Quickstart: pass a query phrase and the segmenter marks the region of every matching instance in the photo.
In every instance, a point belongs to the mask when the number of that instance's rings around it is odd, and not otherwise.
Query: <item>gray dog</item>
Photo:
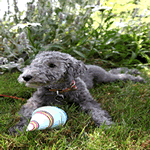
[[[136,70],[123,69],[127,72],[121,75],[121,68],[112,70],[108,72],[100,67],[93,65],[86,65],[81,61],[74,58],[69,54],[53,51],[47,51],[38,54],[29,66],[26,67],[21,75],[19,76],[18,80],[21,84],[24,82],[26,86],[30,87],[37,88],[37,90],[33,95],[27,102],[27,103],[23,105],[19,113],[21,117],[20,118],[20,122],[13,127],[9,130],[11,133],[16,132],[16,129],[23,131],[23,127],[28,124],[28,119],[30,119],[33,111],[39,107],[43,106],[47,106],[65,104],[68,102],[73,102],[78,103],[82,110],[91,115],[92,119],[94,120],[95,124],[99,126],[105,123],[106,125],[111,126],[111,124],[115,124],[111,120],[111,118],[107,112],[107,111],[101,109],[100,105],[94,100],[90,93],[88,89],[93,87],[94,83],[109,82],[113,82],[119,80],[124,80],[122,81],[131,80],[137,82],[144,81],[142,77],[138,76],[137,77],[127,74],[130,70],[134,75],[140,73]]]

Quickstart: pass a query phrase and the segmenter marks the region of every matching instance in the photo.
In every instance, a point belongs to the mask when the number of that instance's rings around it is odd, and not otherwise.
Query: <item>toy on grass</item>
[[[41,107],[37,109],[33,112],[32,117],[28,126],[27,127],[26,131],[41,130],[48,128],[53,128],[61,126],[59,125],[64,125],[67,119],[67,116],[65,112],[61,109],[57,107],[51,106],[43,106],[45,107]]]

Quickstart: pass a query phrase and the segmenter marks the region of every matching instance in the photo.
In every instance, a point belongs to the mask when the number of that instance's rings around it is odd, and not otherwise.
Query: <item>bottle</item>
[[[66,123],[67,117],[66,113],[61,109],[57,107],[53,106],[43,106],[45,107],[41,107],[37,109],[32,113],[32,117],[28,126],[27,127],[26,131],[41,130],[48,128],[55,128],[61,126],[59,125],[64,125]]]

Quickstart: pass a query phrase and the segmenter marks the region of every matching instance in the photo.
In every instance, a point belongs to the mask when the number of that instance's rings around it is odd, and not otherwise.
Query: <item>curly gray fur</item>
[[[110,126],[114,124],[109,115],[107,111],[103,110],[97,102],[93,98],[90,93],[88,89],[92,88],[94,85],[94,83],[109,82],[113,82],[119,80],[124,80],[122,81],[131,80],[137,82],[145,81],[142,77],[138,76],[136,77],[126,73],[132,70],[125,69],[126,74],[120,74],[121,69],[114,69],[108,72],[98,66],[92,65],[86,65],[81,61],[74,58],[71,55],[64,53],[53,51],[47,51],[38,54],[29,66],[25,67],[23,73],[19,76],[18,80],[20,83],[24,82],[26,86],[30,87],[37,88],[37,90],[33,95],[27,102],[27,103],[23,105],[19,113],[21,117],[20,122],[10,129],[10,133],[16,132],[16,129],[23,131],[23,127],[27,124],[28,119],[30,119],[33,111],[39,107],[59,104],[63,104],[63,102],[55,100],[56,92],[49,91],[49,89],[65,89],[69,87],[73,80],[76,82],[77,90],[73,91],[63,92],[64,101],[78,103],[82,110],[86,112],[91,116],[95,123],[99,126],[105,123],[106,125]]]

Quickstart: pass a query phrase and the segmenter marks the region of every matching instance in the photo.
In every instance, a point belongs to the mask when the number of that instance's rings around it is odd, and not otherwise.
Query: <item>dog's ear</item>
[[[70,77],[71,76],[75,78],[83,74],[83,72],[84,74],[87,69],[86,66],[83,62],[72,57],[68,59],[67,60],[67,73]]]

